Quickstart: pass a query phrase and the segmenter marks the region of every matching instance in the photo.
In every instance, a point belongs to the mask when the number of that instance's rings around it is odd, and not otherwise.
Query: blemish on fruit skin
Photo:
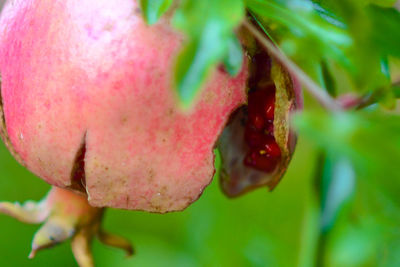
[[[109,22],[105,22],[103,26],[100,29],[99,25],[89,24],[91,23],[89,23],[84,26],[87,36],[93,40],[99,40],[103,33],[106,32],[111,32],[114,30],[115,26],[115,22],[113,22],[107,21]]]
[[[168,116],[173,116],[175,112],[174,108],[170,108],[169,110],[168,108],[167,115]]]
[[[128,116],[123,116],[121,119],[121,123],[124,124],[126,124],[128,121]]]
[[[85,29],[88,37],[93,38],[91,39],[97,40],[98,38],[98,36],[95,36],[93,28],[93,26],[89,24],[87,24],[86,26],[85,24]]]
[[[46,100],[44,104],[45,107],[48,111],[51,107],[51,104],[49,100]]]
[[[105,24],[103,28],[104,31],[112,31],[114,29],[115,25],[115,23],[109,22]]]
[[[154,182],[155,174],[154,169],[150,168],[148,171],[147,176],[147,180],[150,184]]]
[[[214,102],[214,99],[218,96],[216,96],[215,92],[211,91],[207,91],[205,94],[204,99],[205,102]]]
[[[113,82],[113,85],[112,86],[114,90],[118,91],[124,88],[124,86],[123,81],[120,80],[118,81]]]

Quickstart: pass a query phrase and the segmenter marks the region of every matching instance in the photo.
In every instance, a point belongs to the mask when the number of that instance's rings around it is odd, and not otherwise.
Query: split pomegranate
[[[184,209],[199,197],[214,175],[214,147],[218,147],[222,158],[221,183],[223,191],[229,196],[237,196],[257,187],[267,185],[273,188],[284,174],[293,152],[295,139],[289,128],[289,113],[302,105],[299,90],[288,73],[249,37],[243,43],[247,54],[241,72],[234,78],[216,66],[210,74],[191,110],[184,112],[178,108],[173,86],[175,60],[185,41],[185,37],[171,27],[169,14],[154,26],[148,26],[143,20],[137,0],[14,0],[7,3],[0,19],[1,129],[2,138],[10,151],[19,162],[48,183],[63,189],[53,189],[51,196],[62,194],[61,203],[73,192],[80,195],[73,200],[85,202],[82,206],[93,207],[86,221],[93,222],[100,219],[100,208],[108,207],[164,213]],[[1,203],[0,210],[20,219],[30,216],[33,203],[24,206]],[[77,223],[72,226],[88,234],[85,238],[89,240],[100,231],[97,223],[81,224]],[[38,205],[34,208],[48,215],[55,205]],[[112,244],[126,248],[125,241],[112,239]],[[74,251],[78,261],[87,261],[80,253]],[[78,244],[84,249],[86,241]],[[80,222],[79,218],[74,218],[74,222]]]
[[[235,197],[261,186],[266,185],[273,189],[283,175],[290,161],[295,145],[296,139],[289,129],[289,121],[288,117],[291,112],[302,107],[302,99],[299,86],[287,73],[282,67],[269,57],[268,53],[261,49],[258,43],[253,47],[246,47],[250,57],[250,69],[248,81],[248,105],[243,107],[232,115],[230,122],[225,129],[218,142],[222,160],[221,185],[226,196]]]

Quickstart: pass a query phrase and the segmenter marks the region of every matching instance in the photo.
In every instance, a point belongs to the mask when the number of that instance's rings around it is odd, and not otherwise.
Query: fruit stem
[[[305,87],[305,88],[313,97],[317,99],[322,106],[329,110],[334,112],[338,112],[342,110],[341,106],[324,90],[317,84],[304,72],[291,60],[278,48],[274,46],[272,42],[252,24],[248,20],[244,20],[243,24],[254,36],[268,51],[271,55],[277,59],[287,68],[289,72],[293,73]]]

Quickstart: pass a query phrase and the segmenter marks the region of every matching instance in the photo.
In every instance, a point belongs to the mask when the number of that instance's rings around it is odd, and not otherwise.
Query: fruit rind
[[[238,76],[232,78],[225,72],[214,69],[208,78],[199,97],[191,110],[183,113],[177,106],[173,86],[173,71],[176,57],[185,39],[181,34],[172,29],[168,18],[163,18],[156,25],[148,26],[138,12],[138,1],[126,0],[70,0],[64,1],[42,0],[27,1],[17,0],[6,6],[0,22],[0,70],[2,78],[2,101],[5,121],[3,138],[13,153],[23,165],[50,184],[87,194],[90,204],[97,207],[109,207],[162,213],[182,210],[197,200],[214,175],[213,152],[214,146],[231,112],[246,101],[247,62]],[[79,153],[84,148],[83,164],[79,164]],[[75,173],[81,173],[75,180]]]

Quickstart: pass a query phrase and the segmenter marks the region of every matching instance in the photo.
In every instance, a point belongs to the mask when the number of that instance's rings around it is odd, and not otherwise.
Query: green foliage
[[[190,106],[211,69],[222,61],[230,75],[235,75],[240,69],[242,62],[241,51],[233,31],[245,17],[244,8],[246,7],[263,28],[266,34],[313,79],[332,93],[359,92],[364,94],[389,87],[391,82],[385,72],[382,64],[387,58],[400,56],[400,38],[397,33],[400,26],[400,13],[395,9],[390,7],[393,1],[319,0],[272,0],[196,1],[186,0],[176,9],[174,24],[188,36],[185,48],[178,58],[175,81],[178,94],[184,106]],[[332,77],[327,85],[325,77]]]
[[[211,69],[215,67],[220,61],[224,60],[228,71],[235,74],[240,67],[241,60],[238,60],[238,54],[240,54],[236,38],[233,34],[233,30],[238,26],[242,19],[244,14],[244,6],[242,0],[226,0],[198,1],[184,0],[175,14],[174,23],[178,29],[182,30],[187,36],[187,43],[177,60],[176,74],[175,81],[178,94],[182,102],[183,106],[189,106],[197,94]]]
[[[312,78],[331,93],[359,92],[364,94],[390,86],[390,80],[384,71],[382,63],[389,57],[400,57],[400,38],[397,33],[400,26],[400,13],[395,9],[390,7],[393,1],[319,0],[232,0],[199,1],[183,0],[174,11],[174,25],[186,35],[186,45],[177,60],[175,82],[178,95],[184,107],[190,107],[212,68],[223,62],[227,71],[232,75],[237,74],[242,65],[243,55],[234,31],[245,17],[245,7],[259,21],[266,34]],[[172,0],[141,0],[144,16],[151,25],[171,6]],[[326,77],[333,77],[327,84]],[[387,89],[389,98],[391,93]]]
[[[321,181],[320,187],[321,197],[320,195],[321,207],[321,231],[324,233],[328,232],[334,225],[344,205],[351,201],[355,188],[355,175],[352,164],[345,158],[339,158],[333,154],[327,154],[322,160],[321,164],[322,172],[319,174],[322,176],[317,179]]]
[[[348,34],[340,27],[342,23],[331,17],[329,21],[320,16],[314,7],[311,2],[294,0],[288,1],[279,1],[247,0],[247,6],[256,14],[262,17],[268,22],[274,23],[282,27],[277,31],[281,35],[288,35],[287,39],[283,39],[280,35],[275,37],[281,39],[283,49],[290,55],[301,56],[308,60],[315,58],[319,59],[327,53],[330,54],[345,64],[347,60],[345,57],[343,50],[347,48],[352,44],[352,40]],[[305,53],[305,51],[312,49],[314,53]]]
[[[389,55],[396,55],[398,48],[399,38],[397,33],[398,23],[398,12],[392,8],[383,8],[358,1],[341,0],[337,1],[315,1],[295,0],[279,1],[247,0],[249,6],[252,10],[267,26],[272,37],[278,41],[282,49],[290,56],[313,78],[323,86],[320,76],[321,65],[326,64],[328,72],[334,72],[336,80],[349,81],[338,89],[342,92],[344,87],[348,91],[366,92],[388,85],[389,81],[382,73],[381,64],[381,59]],[[384,36],[390,36],[390,41]]]
[[[174,0],[140,0],[143,13],[147,23],[151,25],[157,22],[160,17],[166,12],[171,5],[173,1]]]
[[[226,70],[229,74],[233,76],[237,75],[240,71],[242,67],[243,59],[243,53],[241,45],[239,41],[236,37],[236,36],[232,34],[232,35],[228,41],[228,48],[226,53],[223,59],[223,62]]]

